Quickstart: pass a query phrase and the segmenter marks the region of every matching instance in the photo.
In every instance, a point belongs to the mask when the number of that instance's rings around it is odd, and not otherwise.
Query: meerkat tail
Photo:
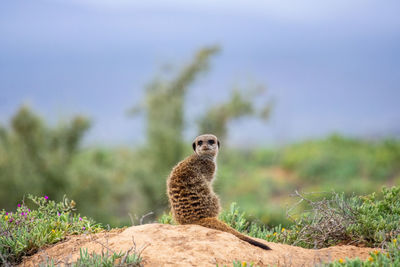
[[[253,245],[261,248],[267,250],[271,250],[271,248],[266,245],[251,238],[237,231],[223,222],[222,222],[216,218],[204,218],[197,222],[196,223],[196,224],[209,228],[233,234],[234,235],[240,239]]]

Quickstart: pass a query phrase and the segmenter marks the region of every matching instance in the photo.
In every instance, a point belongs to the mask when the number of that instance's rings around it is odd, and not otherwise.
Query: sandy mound
[[[133,245],[132,237],[138,249],[143,246],[147,246],[142,253],[144,266],[216,266],[216,264],[231,266],[234,260],[252,262],[260,266],[274,265],[279,266],[313,266],[319,263],[332,260],[358,257],[365,260],[369,255],[371,248],[360,248],[352,246],[339,246],[316,250],[307,249],[281,244],[271,243],[258,239],[262,242],[267,243],[273,251],[266,251],[242,241],[230,234],[194,225],[175,226],[160,224],[146,224],[148,225],[135,226],[122,230],[115,230],[110,232],[93,235],[85,235],[69,237],[66,241],[42,250],[36,254],[24,260],[21,266],[36,266],[48,257],[53,258],[56,263],[71,263],[79,257],[79,248],[88,248],[89,252],[95,251],[99,254],[105,246],[117,252],[129,250]]]

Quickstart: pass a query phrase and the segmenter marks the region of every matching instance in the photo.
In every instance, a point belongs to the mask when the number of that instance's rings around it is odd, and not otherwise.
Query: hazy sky
[[[87,138],[88,143],[120,144],[143,141],[143,120],[127,118],[125,110],[142,99],[144,85],[151,79],[164,63],[172,62],[178,65],[187,62],[195,51],[205,45],[218,44],[224,49],[213,59],[211,71],[196,82],[188,96],[188,126],[194,126],[193,122],[210,104],[225,100],[233,84],[254,81],[267,85],[270,96],[275,100],[275,108],[269,123],[245,119],[231,125],[230,141],[251,140],[251,142],[276,143],[326,135],[333,132],[359,136],[400,134],[400,4],[399,0],[375,1],[362,0],[302,1],[204,1],[64,0],[32,1],[2,0],[0,11],[0,121],[4,124],[22,103],[28,103],[43,116],[54,122],[81,112],[93,119],[94,125]],[[196,135],[196,129],[192,127],[187,136]]]

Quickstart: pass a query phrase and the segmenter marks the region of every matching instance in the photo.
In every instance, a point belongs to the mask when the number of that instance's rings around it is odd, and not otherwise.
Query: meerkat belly
[[[207,185],[191,184],[193,185],[187,185],[173,186],[169,188],[169,192],[172,211],[175,219],[178,223],[183,224],[188,224],[193,223],[203,218],[214,217],[218,216],[219,210],[219,201],[217,197],[210,189]]]

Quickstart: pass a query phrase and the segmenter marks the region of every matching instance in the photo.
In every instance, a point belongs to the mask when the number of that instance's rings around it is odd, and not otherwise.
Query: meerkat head
[[[217,138],[217,137],[211,134],[204,134],[197,137],[196,137],[192,145],[193,149],[197,155],[209,155],[213,157],[216,157],[218,153],[220,145],[220,143]]]

